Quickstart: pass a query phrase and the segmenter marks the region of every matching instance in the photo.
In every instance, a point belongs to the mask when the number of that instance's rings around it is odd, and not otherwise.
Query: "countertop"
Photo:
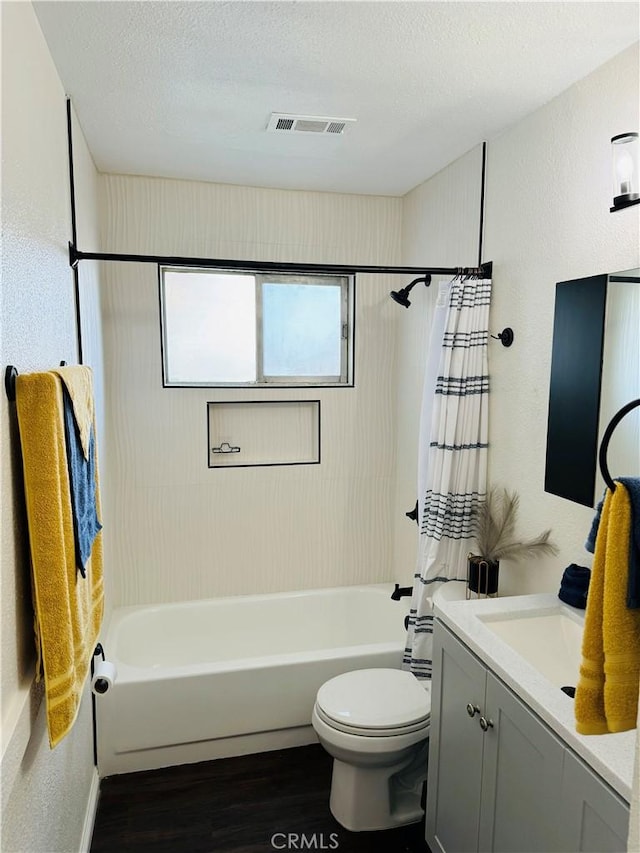
[[[561,604],[555,594],[539,594],[514,597],[450,601],[439,599],[434,600],[435,615],[451,630],[578,755],[628,803],[631,799],[636,737],[636,730],[613,734],[586,736],[578,734],[575,729],[573,700],[543,676],[526,660],[484,624],[481,617],[512,613],[522,613],[543,608],[553,609]],[[585,612],[569,608],[582,619]]]

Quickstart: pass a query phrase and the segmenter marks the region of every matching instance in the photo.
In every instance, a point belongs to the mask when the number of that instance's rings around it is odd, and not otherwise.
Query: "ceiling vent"
[[[330,135],[341,135],[350,124],[354,123],[357,119],[313,116],[272,113],[266,129],[268,132],[291,133],[308,133]]]

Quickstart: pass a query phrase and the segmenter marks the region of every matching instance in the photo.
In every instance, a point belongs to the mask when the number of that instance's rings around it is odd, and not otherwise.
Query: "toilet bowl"
[[[414,675],[406,671],[383,668],[358,670],[340,675],[329,680],[319,689],[312,715],[312,724],[323,747],[334,758],[330,802],[330,809],[337,821],[348,830],[359,831],[388,829],[420,820],[424,814],[421,803],[423,782],[426,778],[431,695],[431,681],[419,682]]]

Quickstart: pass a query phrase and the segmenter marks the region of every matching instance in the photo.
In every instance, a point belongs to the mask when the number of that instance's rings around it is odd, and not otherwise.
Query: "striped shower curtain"
[[[419,534],[418,555],[403,666],[421,679],[431,679],[432,668],[433,594],[438,585],[449,582],[466,582],[467,556],[471,546],[471,522],[474,509],[486,496],[488,429],[488,395],[489,387],[487,351],[491,280],[456,279],[447,288],[436,310],[425,374],[423,406],[421,415],[418,484],[418,512]]]

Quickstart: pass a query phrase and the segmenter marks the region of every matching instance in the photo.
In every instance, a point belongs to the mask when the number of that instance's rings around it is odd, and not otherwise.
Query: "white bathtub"
[[[96,697],[98,760],[100,776],[312,743],[316,740],[310,721],[316,692],[325,680],[348,670],[370,667],[400,667],[405,640],[404,620],[411,600],[391,601],[392,585],[373,585],[238,597],[164,605],[116,608],[103,641],[106,657],[117,665],[117,683],[106,694]]]

